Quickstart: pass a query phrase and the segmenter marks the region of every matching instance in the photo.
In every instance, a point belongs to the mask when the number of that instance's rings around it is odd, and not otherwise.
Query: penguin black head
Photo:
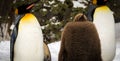
[[[17,7],[16,11],[15,9],[15,14],[19,14],[17,15],[22,14],[29,13],[32,8],[34,5],[35,4],[24,4],[24,5]]]
[[[108,0],[92,0],[92,3],[96,5],[105,5],[107,1]]]

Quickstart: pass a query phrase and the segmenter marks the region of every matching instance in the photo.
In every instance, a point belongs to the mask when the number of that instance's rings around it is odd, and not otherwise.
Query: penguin
[[[100,41],[96,28],[92,22],[88,21],[85,15],[80,13],[81,14],[77,14],[74,19],[73,22],[68,22],[65,26],[62,33],[61,38],[61,42],[59,54],[58,61],[102,61],[101,54],[101,46]]]
[[[94,0],[92,1],[94,5],[97,5],[97,9],[96,7],[95,10],[93,14],[93,22],[95,25],[97,29],[101,42],[101,49],[102,51],[101,50],[102,56],[103,61],[112,61],[114,59],[116,50],[116,46],[115,35],[115,25],[113,13],[107,5],[106,6],[107,0]]]
[[[36,3],[33,3],[29,4],[25,4],[21,6],[17,7],[16,11],[15,9],[15,14],[17,14],[17,16],[14,23],[13,29],[10,42],[10,60],[13,61],[51,61],[51,57],[49,49],[47,45],[47,43],[46,45],[43,41],[43,36],[42,32],[41,27],[36,17],[31,13],[30,12],[32,8],[35,4]]]
[[[50,50],[46,42],[44,40],[43,48],[44,46],[44,61],[51,61],[51,55]]]
[[[91,3],[90,3],[87,10],[85,14],[86,14],[86,15],[89,20],[89,21],[93,22],[93,14],[96,7],[96,5],[94,5]]]

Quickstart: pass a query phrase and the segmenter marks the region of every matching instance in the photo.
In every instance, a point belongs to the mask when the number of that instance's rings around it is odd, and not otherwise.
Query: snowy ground
[[[117,47],[116,51],[116,55],[113,61],[120,61],[120,23],[117,23],[115,26],[116,31],[115,29],[116,33],[116,43],[117,41],[116,47]],[[54,42],[56,43],[52,43],[48,45],[50,49],[52,57],[52,61],[58,61],[57,58],[58,60],[58,55],[60,47],[60,42]]]
[[[0,43],[0,61],[10,61],[10,42],[8,41],[4,41]]]
[[[118,23],[115,25],[116,29],[116,43],[117,41],[116,47],[117,47],[116,51],[116,55],[114,60],[112,61],[120,61],[120,23]]]
[[[52,61],[58,61],[58,55],[60,48],[60,42],[54,42],[56,43],[52,43],[48,45],[51,53],[52,59],[51,57]]]
[[[10,42],[8,41],[2,41],[0,44],[0,61],[10,61]],[[120,23],[116,24],[116,39],[117,43],[116,47],[117,47],[116,51],[116,55],[114,60],[112,61],[120,61]],[[49,46],[52,57],[52,61],[59,61],[57,60],[58,58],[58,54],[60,46],[60,42],[54,42],[56,43],[52,43],[47,46]]]

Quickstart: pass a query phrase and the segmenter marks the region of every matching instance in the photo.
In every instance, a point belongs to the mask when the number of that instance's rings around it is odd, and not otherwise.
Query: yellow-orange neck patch
[[[15,14],[18,14],[18,9],[15,9]]]
[[[20,23],[24,24],[31,23],[35,22],[36,18],[33,14],[29,13],[25,14],[25,15],[20,21]]]
[[[92,2],[93,4],[97,4],[97,0],[93,0]]]
[[[109,6],[108,8],[105,4],[105,6],[103,6],[96,8],[94,15],[95,18],[97,14],[98,13],[111,13],[111,10],[109,8]]]
[[[19,25],[19,31],[20,31],[27,27],[28,28],[30,28],[32,26],[37,26],[38,24],[37,18],[32,14],[30,13],[26,13],[28,14],[24,14],[26,15],[20,20]]]
[[[108,8],[110,7],[107,7],[106,5],[104,6],[99,7],[95,10],[100,11],[105,11],[103,12],[107,11],[106,12],[111,10]]]

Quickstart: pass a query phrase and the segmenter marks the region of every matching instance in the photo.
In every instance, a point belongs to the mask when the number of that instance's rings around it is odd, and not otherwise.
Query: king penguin
[[[93,4],[97,4],[98,7],[95,9],[93,16],[93,22],[95,25],[97,29],[101,42],[101,49],[102,51],[101,50],[102,56],[103,61],[112,61],[114,58],[116,49],[115,34],[115,25],[113,13],[110,9],[106,4],[107,0],[93,0]]]
[[[83,14],[79,13],[81,14],[77,14],[74,18],[73,22],[68,22],[65,26],[63,31],[61,35],[61,46],[60,48],[58,61],[102,61],[101,54],[100,40],[96,29],[93,23],[87,20],[87,17]]]
[[[15,12],[17,15],[16,19],[14,23],[14,26],[11,37],[10,50],[10,60],[13,61],[51,61],[51,57],[50,52],[48,47],[43,41],[43,36],[42,32],[41,27],[36,17],[31,13],[30,12],[30,11],[35,4],[33,3],[29,4],[27,4],[17,7],[17,9],[15,11]]]

